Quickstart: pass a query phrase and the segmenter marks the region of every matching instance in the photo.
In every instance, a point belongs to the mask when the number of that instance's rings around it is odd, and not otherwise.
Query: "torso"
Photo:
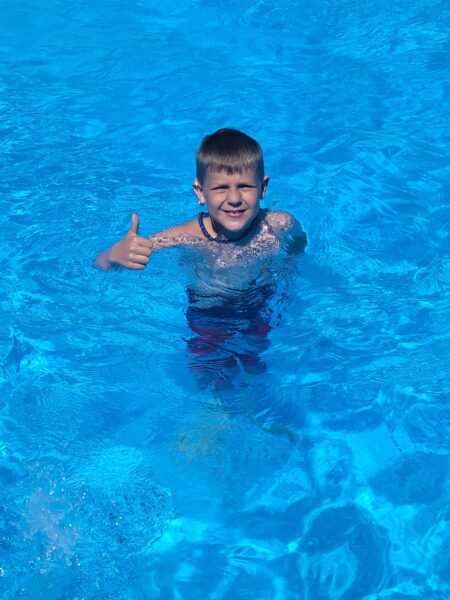
[[[248,234],[240,240],[226,245],[204,237],[196,218],[184,224],[161,232],[151,237],[155,244],[155,249],[172,246],[188,247],[194,250],[194,256],[189,255],[186,262],[195,282],[195,287],[215,293],[226,294],[268,282],[273,276],[272,264],[280,252],[284,235],[289,229],[289,213],[272,212],[262,209],[260,214]]]

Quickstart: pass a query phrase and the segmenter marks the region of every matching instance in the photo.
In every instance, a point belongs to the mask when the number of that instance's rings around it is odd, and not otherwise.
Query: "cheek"
[[[221,206],[222,204],[226,199],[225,195],[223,195],[217,194],[213,196],[208,198],[208,204],[212,207],[216,208]]]
[[[208,212],[213,213],[217,212],[219,210],[220,206],[220,202],[214,201],[213,201],[210,199],[208,199],[207,203],[206,203],[208,211]]]

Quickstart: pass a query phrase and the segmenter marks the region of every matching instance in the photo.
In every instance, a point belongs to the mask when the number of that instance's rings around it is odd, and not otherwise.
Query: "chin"
[[[227,230],[232,232],[235,233],[243,232],[251,226],[252,220],[246,220],[245,222],[233,223],[228,223],[224,225],[224,230]]]

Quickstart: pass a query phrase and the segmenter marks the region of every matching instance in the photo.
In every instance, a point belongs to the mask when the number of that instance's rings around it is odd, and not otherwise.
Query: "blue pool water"
[[[0,546],[0,598],[62,599],[443,600],[450,597],[449,420],[450,285],[449,208],[450,15],[446,1],[293,2],[195,0],[191,1],[1,1],[0,74],[1,247]],[[295,213],[309,235],[307,252],[296,264],[279,268],[277,284],[267,299],[268,341],[257,352],[266,369],[251,373],[238,366],[227,388],[215,391],[200,385],[189,366],[190,325],[186,289],[193,274],[187,258],[175,249],[155,255],[145,272],[103,273],[91,267],[94,255],[126,234],[133,210],[140,215],[142,236],[192,217],[197,209],[192,190],[195,151],[203,135],[225,125],[242,129],[262,142],[270,181],[266,206]],[[235,335],[238,351],[246,341]]]

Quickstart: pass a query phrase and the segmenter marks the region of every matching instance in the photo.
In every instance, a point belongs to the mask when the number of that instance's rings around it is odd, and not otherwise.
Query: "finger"
[[[148,238],[142,237],[137,237],[136,240],[139,246],[151,249],[153,248],[153,242],[151,242]]]
[[[133,262],[134,261],[129,260],[128,262],[127,260],[124,266],[126,266],[126,268],[134,270],[141,270],[145,269],[145,265]]]
[[[131,258],[134,256],[140,256],[149,257],[152,253],[152,249],[150,248],[143,247],[138,245],[134,245],[130,247],[128,257]]]
[[[146,265],[149,261],[149,256],[145,255],[137,254],[132,254],[131,253],[129,261],[138,264]]]
[[[136,235],[138,234],[139,224],[139,218],[137,214],[133,212],[132,217],[132,222],[131,226],[129,230],[129,233],[132,233]]]

